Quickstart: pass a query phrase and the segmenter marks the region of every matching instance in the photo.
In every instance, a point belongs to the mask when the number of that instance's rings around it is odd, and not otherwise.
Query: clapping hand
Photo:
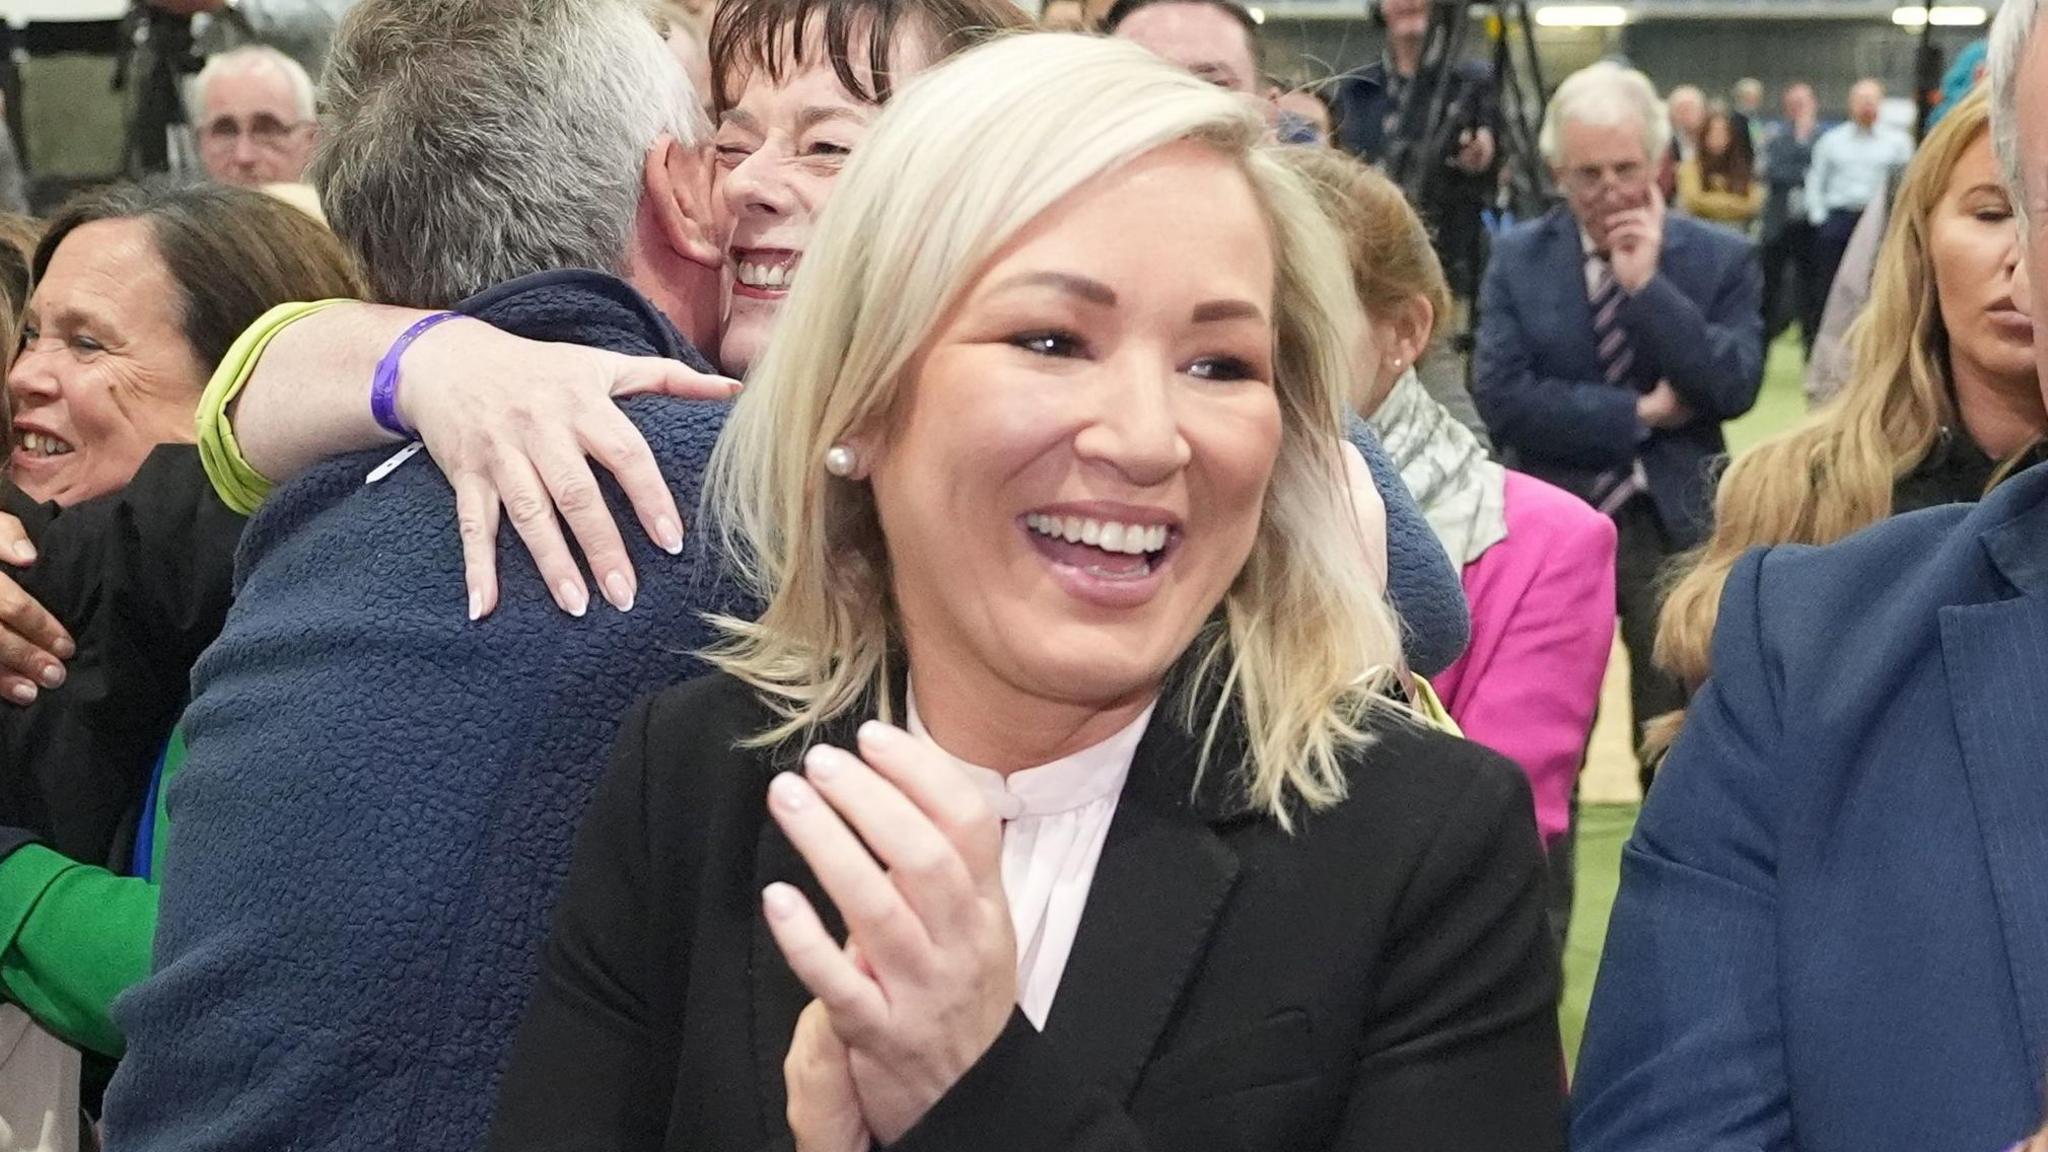
[[[837,1152],[865,1147],[847,1135],[833,1077],[817,1072],[838,1049],[818,1032],[819,1014],[843,1052],[866,1131],[886,1145],[900,1140],[958,1081],[999,1037],[1016,1006],[1016,943],[1001,882],[1001,826],[977,788],[941,750],[894,727],[870,722],[859,731],[859,755],[820,745],[805,755],[805,776],[779,775],[769,786],[770,811],[844,918],[850,934],[846,947],[835,942],[806,898],[789,884],[769,885],[762,897],[770,930],[792,970],[817,1000],[800,1023],[785,1070],[791,1123],[805,1152]]]

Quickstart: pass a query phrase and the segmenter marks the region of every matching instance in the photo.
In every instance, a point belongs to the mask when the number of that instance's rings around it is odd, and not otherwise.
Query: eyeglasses
[[[1565,174],[1565,181],[1575,192],[1588,193],[1598,190],[1609,178],[1622,187],[1634,187],[1644,182],[1648,173],[1647,165],[1636,160],[1609,166],[1590,165],[1571,168]]]
[[[214,119],[202,127],[201,138],[204,147],[224,151],[234,149],[245,133],[258,148],[274,151],[284,148],[301,129],[307,126],[306,122],[285,123],[272,116],[259,114],[251,119],[246,126],[232,117],[225,116]]]

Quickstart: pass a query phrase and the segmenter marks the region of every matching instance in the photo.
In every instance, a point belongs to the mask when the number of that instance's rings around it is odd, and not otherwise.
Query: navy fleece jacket
[[[110,1148],[169,1150],[466,1149],[485,1132],[498,1068],[526,999],[552,898],[569,860],[572,833],[631,700],[702,670],[690,654],[712,638],[699,613],[739,606],[716,565],[665,556],[636,531],[624,532],[643,585],[629,615],[597,602],[582,621],[561,614],[508,529],[501,537],[502,605],[485,623],[469,624],[450,486],[423,454],[371,486],[364,479],[390,450],[330,461],[280,491],[248,525],[239,559],[240,588],[223,633],[195,669],[187,765],[167,797],[176,832],[165,863],[155,974],[116,1006],[130,1048],[106,1103]],[[586,271],[514,280],[467,302],[462,309],[517,334],[676,358],[710,369],[658,312],[622,281]],[[697,505],[702,468],[725,419],[726,405],[646,399],[625,404],[687,510]]]

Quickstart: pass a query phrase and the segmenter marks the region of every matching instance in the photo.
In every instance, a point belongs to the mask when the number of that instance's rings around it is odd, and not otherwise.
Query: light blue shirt
[[[1882,194],[1891,171],[1907,165],[1915,148],[1911,137],[1899,129],[1879,123],[1866,131],[1852,122],[1839,125],[1822,135],[1816,143],[1806,182],[1806,207],[1810,221],[1817,226],[1823,223],[1831,212],[1839,210],[1861,211]]]

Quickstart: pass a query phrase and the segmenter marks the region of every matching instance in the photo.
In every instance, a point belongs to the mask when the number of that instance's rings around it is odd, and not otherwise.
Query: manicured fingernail
[[[727,382],[732,394],[737,395],[742,391],[744,386],[741,380],[728,378]]]
[[[61,659],[69,660],[76,655],[76,647],[74,642],[68,638],[61,638],[52,645],[52,652]]]
[[[662,517],[656,522],[656,543],[671,555],[679,554],[683,546],[682,532],[678,524],[670,518]]]
[[[588,594],[578,583],[565,579],[558,584],[557,590],[559,605],[570,615],[580,618],[586,614],[588,607]]]
[[[873,720],[863,724],[857,733],[860,739],[886,745],[908,739],[908,734],[894,726]]]
[[[810,799],[808,787],[797,777],[787,772],[777,776],[770,784],[771,798],[786,811],[797,811],[802,809],[808,804]]]
[[[9,696],[18,703],[25,705],[33,703],[36,699],[38,694],[37,690],[33,685],[19,684],[10,689]]]
[[[634,590],[625,575],[618,571],[613,571],[604,578],[604,584],[609,602],[621,612],[630,612],[634,606],[635,598]]]
[[[26,564],[34,562],[37,554],[33,545],[24,539],[16,542],[11,550],[13,556],[19,563]]]
[[[479,621],[483,613],[483,598],[480,592],[473,591],[469,593],[468,604],[468,619],[472,622]]]
[[[838,776],[843,766],[835,749],[819,746],[809,750],[804,757],[804,762],[807,778],[815,782],[826,783]]]
[[[40,671],[38,678],[45,687],[52,688],[60,687],[64,683],[66,676],[65,671],[61,665],[54,663],[49,663],[44,665]]]
[[[762,896],[764,912],[769,918],[780,921],[787,919],[795,913],[798,906],[799,894],[789,885],[779,882],[768,886],[763,891]]]

